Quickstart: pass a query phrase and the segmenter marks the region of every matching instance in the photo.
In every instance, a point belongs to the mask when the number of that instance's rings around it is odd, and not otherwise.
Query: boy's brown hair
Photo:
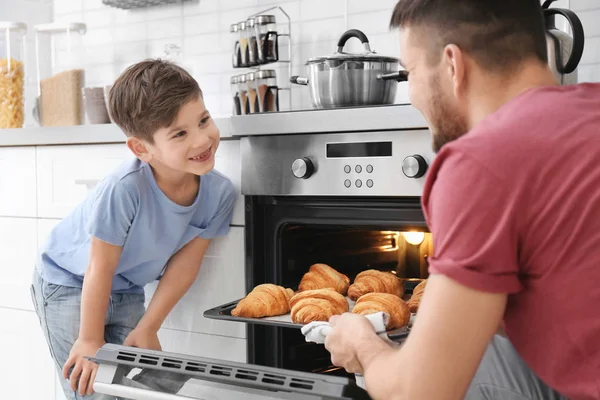
[[[127,68],[116,80],[109,93],[109,112],[113,120],[124,132],[128,136],[134,136],[153,144],[153,135],[158,129],[170,126],[175,119],[179,111],[185,104],[202,96],[201,90],[197,82],[189,73],[179,66],[169,61],[157,59],[149,59],[135,64]]]

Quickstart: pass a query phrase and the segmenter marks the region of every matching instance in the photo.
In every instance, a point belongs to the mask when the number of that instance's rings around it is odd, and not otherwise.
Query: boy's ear
[[[138,159],[147,163],[151,161],[152,157],[151,153],[148,150],[147,144],[138,138],[134,137],[127,137],[126,143],[128,147]]]

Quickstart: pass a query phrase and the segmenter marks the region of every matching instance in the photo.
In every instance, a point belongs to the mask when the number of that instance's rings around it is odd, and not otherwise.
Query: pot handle
[[[303,85],[308,85],[309,79],[304,77],[297,76],[293,76],[291,77],[290,78],[290,82],[294,84]]]
[[[585,38],[584,29],[580,20],[576,14],[572,11],[567,9],[544,9],[544,15],[546,18],[551,16],[558,15],[564,16],[569,23],[573,34],[573,45],[571,53],[567,62],[563,65],[557,65],[558,72],[562,74],[568,74],[574,72],[582,58],[584,47]]]
[[[401,70],[396,72],[385,74],[381,74],[377,75],[377,79],[386,80],[394,80],[398,82],[406,82],[408,79],[408,72],[404,70]]]
[[[544,8],[544,10],[549,8],[551,4],[555,2],[556,1],[558,0],[547,0],[543,3],[542,8],[543,10]]]
[[[370,48],[369,41],[366,35],[361,31],[357,29],[352,29],[345,32],[340,38],[337,45],[338,47],[337,53],[341,53],[343,50],[343,48],[348,40],[354,37],[359,39],[367,52],[372,52]]]

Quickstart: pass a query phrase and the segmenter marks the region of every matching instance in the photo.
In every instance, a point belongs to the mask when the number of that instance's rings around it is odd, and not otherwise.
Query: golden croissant
[[[298,290],[299,291],[322,289],[330,288],[345,296],[347,292],[350,283],[350,279],[345,275],[339,272],[327,265],[319,263],[312,265],[307,273],[305,273],[299,285]]]
[[[387,293],[402,297],[404,293],[404,289],[403,282],[393,274],[389,272],[384,272],[370,269],[372,270],[365,270],[357,275],[353,283],[348,290],[348,297],[353,300],[355,300],[368,293]]]
[[[289,301],[294,294],[293,290],[272,284],[262,284],[257,286],[243,299],[239,302],[235,308],[231,311],[231,315],[248,318],[257,318],[282,315],[290,312]]]
[[[419,307],[422,296],[424,292],[426,286],[427,280],[424,280],[416,286],[413,291],[413,293],[411,297],[407,302],[412,313],[416,313]]]
[[[408,325],[411,315],[408,304],[404,302],[401,298],[393,294],[385,293],[370,293],[362,296],[358,299],[351,313],[366,315],[382,311],[388,314],[390,318],[387,326],[387,330],[400,328]]]
[[[331,316],[341,314],[349,310],[349,306],[345,296],[332,289],[328,288],[326,289],[308,290],[295,294],[291,299],[289,304],[291,309],[291,318],[294,323],[306,324],[315,321],[328,321]]]

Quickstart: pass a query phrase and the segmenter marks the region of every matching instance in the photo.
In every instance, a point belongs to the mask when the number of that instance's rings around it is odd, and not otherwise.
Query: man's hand
[[[123,344],[125,346],[136,347],[141,348],[161,351],[162,349],[156,331],[150,329],[138,328],[133,329],[126,338]]]
[[[87,360],[82,357],[91,357],[95,356],[98,349],[104,345],[104,341],[83,340],[77,339],[72,348],[69,356],[63,368],[63,377],[70,380],[70,386],[73,391],[78,390],[80,395],[89,395],[93,394],[93,383],[95,379],[98,367],[96,363]],[[69,371],[72,366],[73,369],[69,377]]]
[[[326,337],[325,344],[326,349],[331,353],[331,360],[334,365],[343,367],[348,372],[362,374],[364,365],[359,361],[359,351],[367,347],[373,354],[378,353],[382,350],[391,348],[381,340],[377,335],[373,327],[365,317],[360,315],[348,313],[345,313],[340,316],[336,315],[331,317],[329,321],[333,329]],[[371,358],[361,357],[363,363],[369,362]]]

